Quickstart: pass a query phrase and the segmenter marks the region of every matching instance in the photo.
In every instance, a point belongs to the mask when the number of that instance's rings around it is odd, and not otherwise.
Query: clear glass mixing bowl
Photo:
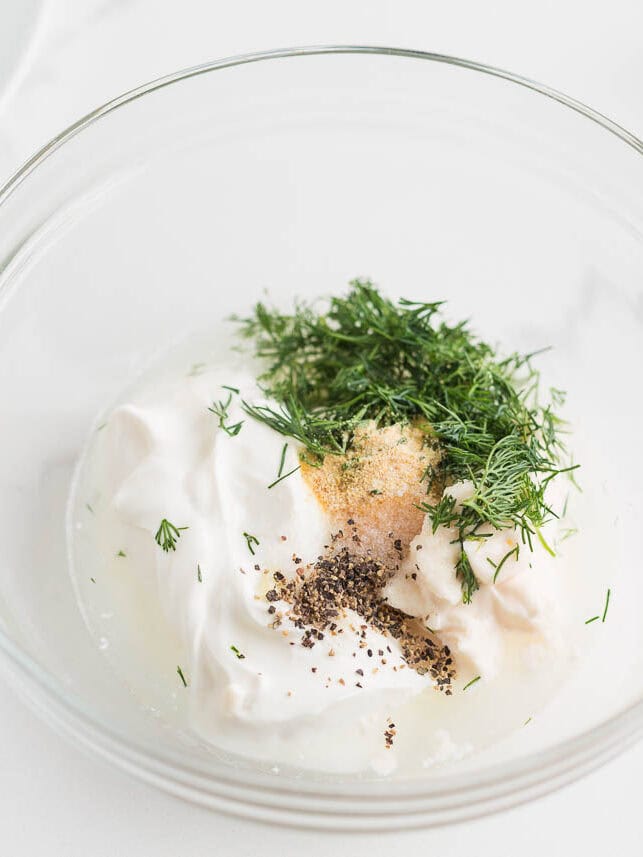
[[[148,782],[211,807],[276,822],[349,829],[409,828],[465,819],[533,798],[583,774],[633,743],[643,725],[640,563],[630,545],[643,517],[641,457],[636,446],[641,414],[640,364],[643,353],[643,144],[591,109],[536,83],[466,61],[412,51],[355,46],[286,50],[213,62],[152,83],[116,99],[73,125],[32,158],[0,192],[0,636],[1,660],[10,681],[50,723]],[[471,316],[477,329],[511,349],[553,344],[543,368],[571,392],[569,406],[584,464],[585,504],[598,513],[578,538],[580,561],[598,567],[600,584],[578,594],[590,616],[611,586],[609,621],[586,626],[595,654],[541,719],[495,748],[456,766],[411,779],[376,780],[275,773],[205,751],[188,735],[150,717],[96,646],[82,620],[67,571],[65,507],[73,466],[95,416],[154,355],[194,328],[202,329],[250,302],[267,286],[279,298],[335,291],[356,275],[370,275],[394,295],[448,300],[453,317]]]

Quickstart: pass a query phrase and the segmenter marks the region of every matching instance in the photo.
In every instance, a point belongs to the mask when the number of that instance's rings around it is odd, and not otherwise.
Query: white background
[[[643,137],[643,4],[638,0],[538,0],[326,0],[316,3],[293,0],[46,0],[39,18],[30,14],[36,2],[0,0],[0,181],[57,131],[108,98],[157,76],[216,57],[260,49],[312,43],[357,43],[386,44],[454,54],[504,67],[555,86],[596,108]],[[643,855],[643,830],[640,783],[643,772],[643,744],[577,784],[529,806],[463,826],[418,834],[334,837],[280,830],[216,816],[156,792],[76,750],[48,730],[17,700],[10,688],[0,683],[0,855],[55,857],[134,855],[189,857],[193,855],[350,855],[377,857],[406,846],[427,854],[508,857],[539,855]]]

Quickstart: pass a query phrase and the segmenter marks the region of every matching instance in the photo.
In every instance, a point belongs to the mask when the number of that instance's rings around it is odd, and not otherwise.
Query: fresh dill
[[[285,463],[286,453],[289,445],[286,441],[282,449],[279,466],[277,476],[278,478],[282,476],[283,471]]]
[[[285,479],[293,474],[300,469],[300,465],[297,465],[296,467],[284,474],[280,476],[275,480],[267,486],[269,490],[274,487]]]
[[[182,682],[184,687],[188,687],[188,684],[185,677],[183,672],[180,666],[179,667],[178,665],[176,670],[178,675]]]
[[[239,434],[243,424],[243,420],[233,424],[227,423],[229,416],[229,408],[232,402],[233,394],[239,394],[239,389],[222,385],[224,389],[229,390],[226,401],[219,400],[212,403],[208,410],[218,418],[218,427],[224,431],[228,436],[233,437]]]
[[[255,536],[244,531],[243,535],[246,540],[247,546],[250,552],[254,557],[255,551],[253,545],[259,546],[260,542]]]
[[[95,584],[96,582],[95,578],[91,577],[90,576],[90,581]]]
[[[161,547],[163,551],[167,552],[176,550],[176,544],[181,535],[181,532],[187,530],[189,527],[177,527],[166,519],[162,519],[155,536],[156,543]]]
[[[511,556],[515,554],[516,561],[518,560],[520,547],[517,543],[511,550],[506,553],[495,568],[495,571],[493,579],[493,583],[495,584],[500,571],[505,563]]]
[[[536,528],[536,534],[540,543],[545,550],[553,557],[557,556],[556,555],[553,549],[549,545],[546,541],[541,532],[539,528]]]
[[[476,579],[467,554],[464,548],[462,539],[459,539],[459,556],[455,566],[455,570],[456,576],[460,582],[462,587],[464,601],[469,602],[471,597],[471,593],[478,588],[478,583]]]
[[[610,603],[611,593],[611,589],[608,588],[607,590],[605,602],[604,607],[602,614],[598,614],[586,620],[584,624],[587,625],[595,622],[600,620],[601,623],[605,623]]]
[[[119,550],[116,555],[117,558],[126,558],[126,554],[123,550]]]
[[[533,717],[531,716],[524,722],[523,726],[525,726],[529,724],[533,719]]]
[[[467,690],[470,687],[481,679],[481,678],[480,674],[469,681],[463,688],[463,692]]]
[[[94,508],[87,502],[85,505],[86,509],[93,515],[95,514]]]
[[[531,549],[544,523],[555,516],[544,498],[548,483],[559,474],[576,468],[564,465],[563,423],[554,410],[562,404],[563,394],[555,389],[545,405],[539,401],[539,375],[531,363],[536,354],[499,356],[492,346],[475,338],[465,323],[450,324],[439,318],[442,302],[390,301],[369,281],[354,280],[345,296],[331,298],[323,311],[300,302],[289,315],[259,302],[250,317],[237,320],[242,335],[253,342],[255,354],[267,367],[259,379],[265,394],[277,402],[274,406],[243,401],[245,413],[304,445],[307,463],[319,464],[327,454],[344,454],[350,447],[356,426],[368,419],[380,426],[412,423],[425,431],[427,445],[439,445],[440,464],[426,476],[431,480],[427,496],[436,484],[440,489],[466,479],[473,484],[472,496],[458,503],[446,493],[438,503],[425,502],[419,507],[432,518],[433,527],[454,526],[461,548],[456,570],[462,586],[464,602],[468,602],[479,585],[464,552],[464,542],[481,536],[480,527],[517,528],[522,542]]]
[[[235,655],[238,659],[245,659],[245,655],[234,645],[230,645],[230,649]]]
[[[197,564],[197,579],[199,583],[201,583],[203,579],[202,577],[202,573],[201,569],[200,564]]]
[[[607,591],[605,605],[601,620],[603,624],[605,622],[609,606],[611,593],[611,589],[610,591],[609,587]]]

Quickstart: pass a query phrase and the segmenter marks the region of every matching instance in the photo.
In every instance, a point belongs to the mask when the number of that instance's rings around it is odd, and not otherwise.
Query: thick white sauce
[[[130,685],[159,717],[177,711],[206,742],[231,753],[267,762],[337,772],[375,772],[421,769],[461,757],[520,726],[551,694],[562,676],[565,616],[561,569],[539,544],[506,561],[494,584],[491,560],[497,565],[516,540],[513,532],[498,533],[486,541],[466,544],[466,550],[481,587],[470,604],[463,604],[460,585],[455,578],[453,533],[443,528],[433,535],[428,521],[388,591],[391,603],[422,619],[452,648],[460,675],[451,698],[435,691],[430,678],[405,667],[397,642],[368,629],[365,648],[357,647],[349,625],[360,625],[360,617],[348,615],[342,622],[345,631],[308,649],[299,644],[302,632],[287,621],[273,629],[264,593],[273,586],[272,571],[295,574],[294,556],[306,563],[315,561],[329,541],[330,523],[298,471],[274,486],[285,438],[242,413],[241,398],[257,401],[261,397],[249,370],[213,366],[195,374],[172,371],[145,379],[110,414],[90,444],[78,476],[74,504],[74,558],[79,594],[91,627]],[[240,433],[229,437],[207,407],[229,395],[222,385],[233,387],[226,425],[244,420]],[[174,550],[164,553],[153,539],[162,518],[184,528]],[[296,444],[288,443],[283,473],[297,467]],[[385,749],[384,730],[392,719],[398,732],[392,749]],[[386,650],[386,666],[375,667],[368,650]],[[136,677],[157,670],[165,677],[159,684]],[[497,697],[511,688],[511,702],[498,711]],[[463,693],[464,684],[478,674],[482,679]],[[179,665],[189,686],[185,689],[175,671]],[[545,667],[555,651],[557,668]],[[451,489],[466,497],[466,484]],[[252,554],[245,533],[255,537]],[[555,531],[542,534],[553,545]]]
[[[433,534],[431,520],[426,517],[422,532],[412,541],[409,558],[386,590],[390,603],[411,615],[423,618],[425,622],[456,654],[460,673],[474,678],[479,675],[491,680],[512,663],[527,670],[534,661],[562,652],[565,646],[562,578],[560,570],[554,563],[551,546],[556,544],[558,525],[553,518],[541,528],[540,537],[533,535],[531,549],[516,528],[494,531],[487,526],[489,537],[464,542],[464,549],[479,586],[467,604],[463,602],[461,586],[453,571],[458,560],[459,548],[456,529],[442,526]],[[473,486],[462,481],[444,491],[459,501],[472,495]],[[560,514],[563,504],[555,491],[550,489],[547,499],[549,507]]]

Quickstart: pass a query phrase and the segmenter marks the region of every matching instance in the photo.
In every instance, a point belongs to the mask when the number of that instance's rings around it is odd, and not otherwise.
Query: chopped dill
[[[567,469],[566,472],[568,478],[571,483],[577,491],[582,493],[582,488],[578,482],[575,477],[575,470],[581,465],[577,465]]]
[[[259,380],[266,395],[275,400],[276,406],[243,401],[244,412],[304,446],[307,463],[320,465],[325,455],[347,453],[356,426],[368,419],[380,426],[412,423],[425,431],[427,445],[438,444],[442,455],[436,472],[427,472],[429,495],[435,483],[442,488],[467,479],[473,484],[472,496],[458,503],[446,493],[440,501],[419,506],[432,520],[434,531],[440,526],[455,526],[461,549],[456,569],[466,603],[479,586],[462,546],[466,540],[484,536],[478,531],[484,524],[496,530],[516,526],[523,544],[533,549],[533,536],[543,541],[538,530],[555,515],[544,500],[547,484],[559,474],[576,468],[564,465],[563,422],[553,409],[562,405],[563,393],[552,389],[548,404],[539,401],[539,373],[531,366],[535,354],[499,356],[492,346],[476,338],[465,323],[450,324],[438,317],[443,302],[390,301],[369,281],[353,280],[346,296],[330,298],[324,311],[300,302],[289,315],[258,302],[250,318],[236,319],[242,335],[253,342],[254,353],[266,366]]]
[[[269,490],[300,469],[300,465],[297,465],[296,467],[279,477],[267,486]]]
[[[238,395],[241,391],[237,388],[232,386],[226,385],[222,385],[222,388],[227,390],[233,393]]]
[[[197,578],[198,582],[202,583],[202,572],[200,566],[200,564],[197,564]]]
[[[529,724],[533,719],[533,717],[531,716],[524,722],[523,726],[525,726]]]
[[[184,687],[188,687],[188,684],[185,677],[183,672],[180,666],[177,666],[177,673],[181,680],[184,686]]]
[[[471,597],[471,593],[478,588],[478,583],[473,571],[466,551],[464,549],[463,542],[460,538],[459,543],[460,552],[455,567],[456,576],[461,584],[463,592],[463,600],[468,603]]]
[[[611,593],[611,589],[608,588],[607,590],[604,608],[602,615],[600,614],[594,616],[586,620],[584,624],[587,625],[600,620],[602,624],[605,622],[610,602]]]
[[[382,495],[383,491],[379,489],[376,488],[369,490],[369,494],[373,496]]]
[[[232,401],[233,393],[239,393],[238,389],[222,385],[224,389],[229,391],[226,401],[219,400],[213,403],[208,409],[211,413],[218,417],[218,427],[222,429],[228,436],[233,437],[239,434],[243,424],[243,420],[233,424],[225,424],[229,417],[229,408]]]
[[[480,680],[481,676],[479,675],[478,675],[468,682],[463,688],[463,692],[465,691],[474,684]]]
[[[163,551],[167,552],[176,550],[176,541],[181,537],[181,532],[188,529],[188,527],[177,527],[166,519],[162,519],[155,536],[156,543],[161,547]]]
[[[230,645],[230,649],[235,655],[238,659],[245,659],[245,655],[234,645]]]
[[[495,568],[495,571],[493,579],[493,583],[495,584],[501,569],[506,561],[515,553],[516,561],[518,561],[520,548],[517,543],[511,550],[506,553]]]
[[[255,536],[244,531],[243,535],[246,540],[247,546],[250,552],[254,557],[255,551],[253,545],[259,546],[260,542]]]
[[[106,427],[108,423],[107,422],[103,422],[96,428],[96,432],[98,432],[102,431]]]
[[[127,555],[126,554],[123,550],[119,550],[116,555],[117,558],[126,558]]]
[[[282,449],[280,461],[277,476],[281,478],[285,462],[286,453],[288,448],[288,443],[286,442]]]
[[[95,584],[96,582],[95,578],[91,577],[90,576],[90,581]]]
[[[605,605],[601,620],[603,624],[605,622],[609,606],[611,593],[611,589],[610,591],[609,587],[607,591]]]
[[[544,538],[539,528],[536,528],[536,534],[540,543],[547,552],[553,557],[557,556],[556,555],[552,548],[549,545]]]
[[[92,506],[87,502],[85,505],[86,509],[93,515],[95,514],[95,512]]]

